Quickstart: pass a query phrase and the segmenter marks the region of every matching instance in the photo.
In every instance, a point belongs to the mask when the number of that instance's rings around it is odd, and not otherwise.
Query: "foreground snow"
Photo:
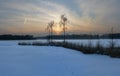
[[[20,46],[16,45],[18,41],[0,41],[0,76],[120,76],[120,59],[115,58],[111,58],[107,56],[95,55],[86,55],[76,51],[63,48],[59,47],[53,47],[41,46],[43,47],[37,46]]]

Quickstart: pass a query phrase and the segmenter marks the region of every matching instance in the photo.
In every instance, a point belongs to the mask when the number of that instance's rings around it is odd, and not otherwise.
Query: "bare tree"
[[[112,26],[111,31],[111,37],[110,35],[111,39],[110,46],[112,52],[114,50],[115,44],[113,35],[114,31],[114,28]]]
[[[67,18],[64,14],[62,15],[61,16],[60,27],[62,25],[63,26],[64,38],[64,44],[65,42],[66,37],[65,39],[66,28]]]
[[[114,45],[113,36],[113,32],[114,28],[112,26],[111,31],[111,35],[112,45],[112,49]]]
[[[52,42],[52,38],[53,32],[54,21],[50,21],[52,22],[48,23],[47,28],[46,28],[49,33],[49,42]]]
[[[49,44],[50,42],[50,28],[48,24],[45,30],[49,31],[48,32],[48,36],[47,37]]]

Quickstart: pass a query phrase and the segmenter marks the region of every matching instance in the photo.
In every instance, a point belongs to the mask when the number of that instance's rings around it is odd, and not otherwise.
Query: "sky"
[[[39,35],[43,35],[47,34],[47,31],[44,29],[46,28],[48,23],[52,20],[54,20],[55,24],[55,26],[59,26],[60,16],[63,14],[65,14],[68,20],[66,25],[67,29],[67,33],[73,34],[90,33],[96,34],[99,33],[108,33],[113,26],[114,28],[114,32],[119,33],[120,33],[120,0],[0,0],[0,34],[28,34]],[[59,30],[62,28],[56,27],[54,28]]]

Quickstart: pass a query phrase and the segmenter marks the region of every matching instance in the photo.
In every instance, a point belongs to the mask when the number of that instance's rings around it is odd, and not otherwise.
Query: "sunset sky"
[[[47,23],[48,23],[52,20],[54,20],[56,25],[57,26],[60,20],[60,16],[61,14],[65,14],[66,15],[68,19],[67,26],[67,32],[70,33],[80,34],[81,33],[107,33],[109,32],[111,27],[114,27],[115,31],[114,29],[115,32],[120,32],[120,0],[0,0],[0,34],[28,34],[39,35],[43,35],[47,33],[45,30]],[[57,27],[55,28],[59,30],[59,28]]]

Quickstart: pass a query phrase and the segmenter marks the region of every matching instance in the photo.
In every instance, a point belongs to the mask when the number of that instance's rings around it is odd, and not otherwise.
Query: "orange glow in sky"
[[[56,24],[53,28],[53,30],[55,34],[59,34],[62,33],[63,29],[61,26],[57,25]]]

